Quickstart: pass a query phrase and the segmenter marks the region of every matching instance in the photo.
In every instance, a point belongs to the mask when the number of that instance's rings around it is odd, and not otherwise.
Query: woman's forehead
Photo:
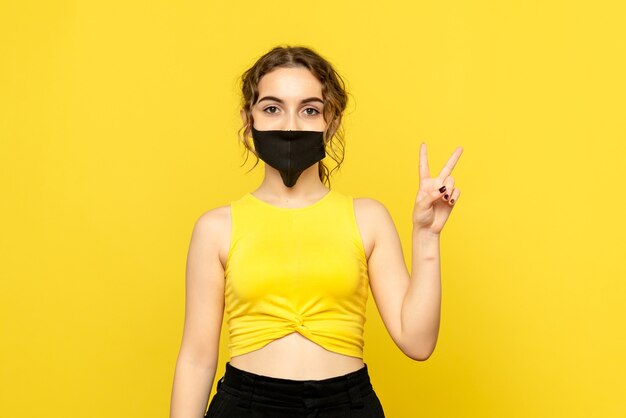
[[[273,96],[281,99],[287,102],[300,102],[303,98],[317,97],[322,98],[321,83],[317,79],[308,69],[300,67],[294,68],[278,68],[264,75],[259,82],[258,88],[259,92],[259,98],[266,96]]]

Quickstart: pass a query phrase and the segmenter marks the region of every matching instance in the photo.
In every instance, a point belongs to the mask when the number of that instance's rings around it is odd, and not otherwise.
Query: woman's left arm
[[[437,178],[430,178],[426,156],[426,146],[422,143],[420,154],[420,185],[413,212],[412,257],[411,275],[409,274],[404,258],[400,238],[390,213],[382,203],[374,199],[368,198],[360,199],[364,214],[363,223],[373,227],[374,245],[368,260],[368,268],[370,287],[382,319],[392,339],[404,354],[415,360],[425,361],[432,353],[438,337],[441,301],[440,247],[440,233],[460,193],[459,189],[454,189],[454,180],[450,174],[462,152],[462,147],[457,148]]]
[[[463,150],[461,146],[457,148],[437,177],[431,178],[427,160],[426,145],[422,142],[420,150],[420,184],[413,212],[412,255],[411,276],[405,297],[402,302],[401,319],[402,339],[406,345],[421,353],[418,358],[425,361],[433,352],[437,341],[440,325],[441,295],[440,242],[440,234],[461,191],[454,188],[454,180],[451,173]]]

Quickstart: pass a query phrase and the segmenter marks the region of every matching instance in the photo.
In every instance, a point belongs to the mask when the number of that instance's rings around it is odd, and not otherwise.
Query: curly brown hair
[[[258,85],[261,78],[267,73],[279,67],[306,67],[321,83],[324,106],[323,116],[326,123],[326,128],[324,132],[324,141],[326,153],[338,164],[333,170],[329,171],[323,161],[319,161],[319,179],[330,187],[330,175],[333,171],[338,169],[343,161],[345,146],[343,125],[341,124],[343,113],[347,105],[348,97],[344,81],[329,62],[312,49],[304,46],[276,46],[257,60],[249,69],[244,72],[240,80],[242,93],[241,102],[241,109],[244,114],[244,123],[238,131],[238,138],[245,148],[246,159],[242,165],[247,161],[248,154],[252,152],[257,159],[254,165],[248,172],[258,165],[259,158],[251,143],[251,129],[253,125],[252,108],[258,97]],[[336,146],[339,152],[335,151]]]

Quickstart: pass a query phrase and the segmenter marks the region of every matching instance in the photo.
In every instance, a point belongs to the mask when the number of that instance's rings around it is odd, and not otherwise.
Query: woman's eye
[[[316,109],[314,108],[307,108],[306,107],[305,112],[308,116],[313,116],[321,113]],[[279,109],[275,106],[269,106],[262,110],[267,113],[274,114],[278,112],[276,111],[270,111],[270,109],[275,109],[273,110]],[[314,112],[309,112],[312,111]]]

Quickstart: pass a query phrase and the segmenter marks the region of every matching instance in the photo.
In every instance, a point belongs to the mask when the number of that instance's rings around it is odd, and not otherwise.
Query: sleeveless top
[[[272,205],[248,193],[230,203],[232,218],[232,231],[231,242],[225,269],[225,312],[227,316],[229,335],[229,354],[233,357],[261,348],[274,340],[296,331],[327,350],[354,357],[363,358],[365,316],[369,285],[367,262],[362,241],[355,217],[353,197],[331,190],[319,200],[308,206],[300,208],[284,208]]]

